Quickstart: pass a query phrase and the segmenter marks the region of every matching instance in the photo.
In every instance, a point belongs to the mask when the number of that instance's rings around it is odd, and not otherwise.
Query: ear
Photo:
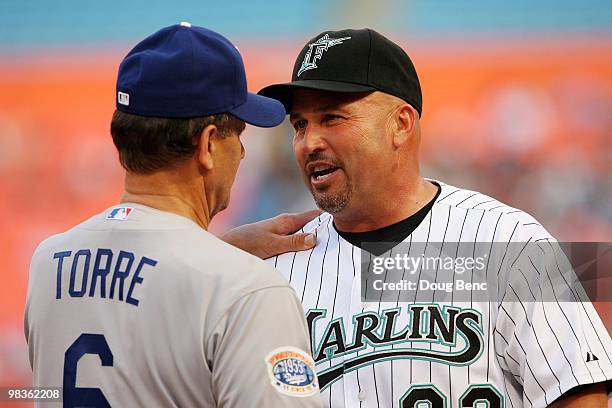
[[[404,103],[396,108],[392,118],[394,122],[394,130],[393,141],[394,147],[398,148],[408,141],[413,134],[416,127],[416,122],[418,115],[417,111],[409,104]]]
[[[199,138],[198,143],[197,149],[196,153],[198,161],[203,167],[204,169],[209,170],[213,170],[213,155],[215,151],[215,143],[217,136],[218,130],[215,125],[207,125],[202,131]]]

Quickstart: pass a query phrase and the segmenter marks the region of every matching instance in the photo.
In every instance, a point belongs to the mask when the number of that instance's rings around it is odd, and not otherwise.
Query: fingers
[[[313,247],[316,243],[316,235],[304,233],[292,234],[298,230],[322,212],[319,210],[312,210],[306,212],[295,214],[282,214],[270,219],[237,227],[223,234],[220,238],[228,243],[244,250],[254,255],[265,259],[282,253],[307,250]]]
[[[283,253],[308,250],[314,247],[316,243],[316,235],[311,233],[306,234],[299,234],[283,236],[276,235],[273,240],[269,240],[267,245],[265,257],[272,257]]]
[[[315,209],[304,212],[292,214],[282,214],[278,216],[279,221],[277,230],[279,234],[291,234],[297,231],[301,228],[307,223],[323,212],[319,209]]]

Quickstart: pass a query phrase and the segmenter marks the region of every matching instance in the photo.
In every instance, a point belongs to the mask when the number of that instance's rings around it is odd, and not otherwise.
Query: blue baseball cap
[[[198,117],[224,113],[229,113],[246,122],[259,127],[272,127],[281,123],[286,115],[284,107],[281,103],[273,99],[248,92],[244,65],[239,51],[228,39],[213,31],[184,22],[163,28],[140,42],[128,53],[119,66],[116,88],[116,107],[119,111],[144,116],[174,118]]]

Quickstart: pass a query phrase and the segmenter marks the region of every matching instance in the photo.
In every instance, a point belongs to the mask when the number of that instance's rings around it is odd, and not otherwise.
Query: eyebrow
[[[320,106],[312,110],[313,112],[318,113],[330,110],[343,110],[345,111],[342,106],[342,104],[336,103],[335,104],[331,104]],[[291,120],[302,117],[299,113],[290,113],[289,118]]]

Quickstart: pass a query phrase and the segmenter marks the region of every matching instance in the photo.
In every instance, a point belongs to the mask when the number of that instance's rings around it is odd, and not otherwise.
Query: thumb
[[[306,250],[314,247],[316,243],[317,239],[316,235],[313,233],[301,233],[292,235],[293,239],[293,244],[301,250]]]
[[[299,251],[303,251],[314,247],[316,243],[316,234],[307,233],[302,233],[298,234],[285,236],[276,236],[273,241],[273,245],[269,249],[270,253],[268,257],[274,256],[282,253]]]

